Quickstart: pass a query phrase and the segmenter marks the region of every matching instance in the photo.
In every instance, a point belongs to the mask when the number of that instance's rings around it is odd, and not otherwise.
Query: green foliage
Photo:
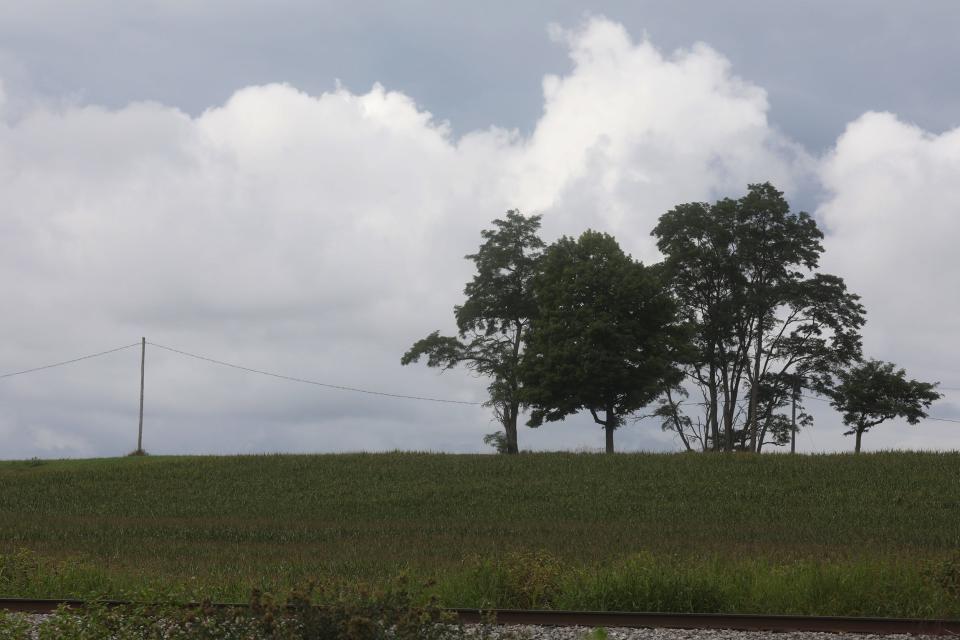
[[[538,305],[530,294],[530,283],[537,272],[540,255],[545,245],[538,235],[541,215],[525,217],[516,210],[507,211],[506,219],[493,220],[496,230],[485,230],[480,233],[484,241],[476,253],[465,257],[475,262],[477,274],[465,287],[466,302],[454,310],[461,336],[473,332],[487,336],[512,333],[519,322],[535,317]]]
[[[22,640],[29,638],[33,625],[30,618],[26,614],[11,612],[0,610],[0,640]]]
[[[483,439],[484,443],[494,448],[496,452],[501,454],[510,453],[509,448],[509,444],[506,435],[503,431],[497,431],[497,432],[486,434]]]
[[[676,321],[676,307],[654,270],[624,254],[612,236],[588,230],[575,240],[564,236],[545,251],[540,272],[534,282],[534,290],[540,309],[537,321],[526,335],[527,349],[521,368],[525,398],[533,408],[529,424],[536,427],[545,421],[555,421],[582,410],[589,410],[595,421],[607,430],[607,450],[612,452],[612,433],[628,415],[652,402],[664,389],[680,381],[680,373],[673,363],[685,333]]]
[[[833,406],[843,414],[843,420],[848,429],[844,435],[856,435],[855,451],[859,453],[862,433],[883,422],[900,416],[913,425],[926,417],[926,409],[943,395],[934,390],[938,384],[907,380],[905,370],[896,368],[894,364],[870,359],[849,369],[837,373],[838,382],[831,392]]]
[[[960,550],[947,557],[932,563],[928,570],[927,574],[948,596],[960,604]]]
[[[666,428],[685,432],[705,449],[720,450],[746,449],[759,452],[765,442],[784,444],[784,424],[777,412],[788,404],[797,385],[823,392],[833,373],[858,358],[865,310],[839,277],[815,272],[822,252],[822,234],[813,219],[806,212],[792,213],[782,193],[768,183],[749,185],[747,194],[738,200],[724,199],[713,203],[683,203],[663,215],[652,232],[665,259],[665,270],[686,319],[695,327],[696,356],[686,371],[707,402],[694,410],[700,417],[690,418],[680,398],[662,410]]]
[[[525,217],[516,210],[510,210],[505,219],[494,219],[495,230],[485,230],[480,233],[484,240],[477,253],[465,256],[476,264],[477,273],[464,289],[465,303],[454,308],[459,337],[441,336],[437,330],[415,343],[401,358],[401,364],[406,365],[426,356],[428,366],[449,369],[461,364],[480,374],[491,378],[489,403],[504,428],[508,453],[517,453],[517,419],[522,403],[517,371],[521,357],[523,338],[537,312],[537,306],[532,294],[531,283],[537,271],[543,243],[537,235],[540,225],[540,216]]]
[[[481,608],[505,608],[546,609],[555,608],[556,601],[562,590],[561,577],[564,570],[559,559],[546,551],[510,552],[501,557],[487,557],[473,556],[465,560],[463,569],[453,582],[460,594],[469,594],[469,598]]]

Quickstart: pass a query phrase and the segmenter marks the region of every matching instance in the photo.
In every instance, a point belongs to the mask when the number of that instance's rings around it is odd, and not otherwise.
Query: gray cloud
[[[567,73],[569,60],[543,36],[546,23],[577,24],[585,14],[583,3],[565,0],[522,4],[500,1],[471,5],[411,1],[390,3],[362,1],[345,6],[299,0],[272,2],[151,2],[134,4],[107,0],[79,3],[39,0],[28,4],[0,1],[0,71],[10,84],[16,68],[19,86],[49,101],[71,100],[120,108],[135,100],[155,100],[197,115],[210,105],[221,104],[239,87],[285,81],[314,95],[330,90],[336,77],[353,90],[364,90],[377,81],[417,98],[440,118],[449,120],[458,134],[495,125],[530,132],[541,114],[542,102],[538,82],[544,73]],[[869,110],[889,110],[934,132],[959,125],[960,92],[954,80],[954,62],[960,55],[960,13],[952,0],[933,0],[909,7],[893,0],[812,0],[801,4],[784,0],[745,0],[734,4],[611,0],[593,9],[626,26],[632,34],[646,33],[667,52],[704,40],[723,52],[742,76],[767,89],[776,126],[815,153],[827,149],[849,121]]]

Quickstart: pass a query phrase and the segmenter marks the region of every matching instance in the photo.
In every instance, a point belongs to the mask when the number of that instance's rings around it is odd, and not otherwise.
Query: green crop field
[[[279,593],[312,580],[349,585],[378,585],[405,573],[422,593],[436,593],[445,605],[918,616],[960,616],[960,453],[910,453],[804,456],[771,455],[535,454],[500,456],[397,453],[348,455],[209,457],[156,457],[69,461],[0,462],[0,596],[125,596],[159,592],[187,598],[244,599],[254,586]]]

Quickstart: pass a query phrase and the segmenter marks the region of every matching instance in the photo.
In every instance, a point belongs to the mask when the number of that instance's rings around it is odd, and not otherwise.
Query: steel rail
[[[463,623],[470,624],[490,622],[502,625],[518,625],[647,628],[706,629],[722,629],[742,631],[858,633],[960,636],[960,619],[932,619],[743,614],[566,611],[535,610],[447,608]],[[74,599],[42,599],[0,598],[0,610],[37,614],[50,614],[60,607],[81,608],[91,603]],[[135,603],[127,601],[103,600],[95,603],[107,607],[127,606]],[[250,605],[238,603],[215,603],[209,606],[220,608],[244,608]],[[187,608],[200,606],[197,602],[180,605]]]

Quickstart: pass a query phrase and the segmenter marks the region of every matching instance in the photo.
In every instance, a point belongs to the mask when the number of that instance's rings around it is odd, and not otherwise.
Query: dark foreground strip
[[[701,629],[725,629],[743,631],[766,631],[781,632],[794,631],[848,633],[937,635],[960,636],[960,620],[943,620],[880,618],[730,614],[687,614],[518,610],[449,609],[464,623],[477,623],[495,620],[497,624],[516,625],[654,628]],[[39,600],[8,598],[0,598],[0,610],[14,611],[39,614],[51,613],[60,606],[79,608],[88,603],[81,600]],[[120,601],[100,601],[104,606],[124,606],[132,603]],[[214,607],[241,608],[248,605],[218,602]],[[194,603],[183,606],[199,606]]]

